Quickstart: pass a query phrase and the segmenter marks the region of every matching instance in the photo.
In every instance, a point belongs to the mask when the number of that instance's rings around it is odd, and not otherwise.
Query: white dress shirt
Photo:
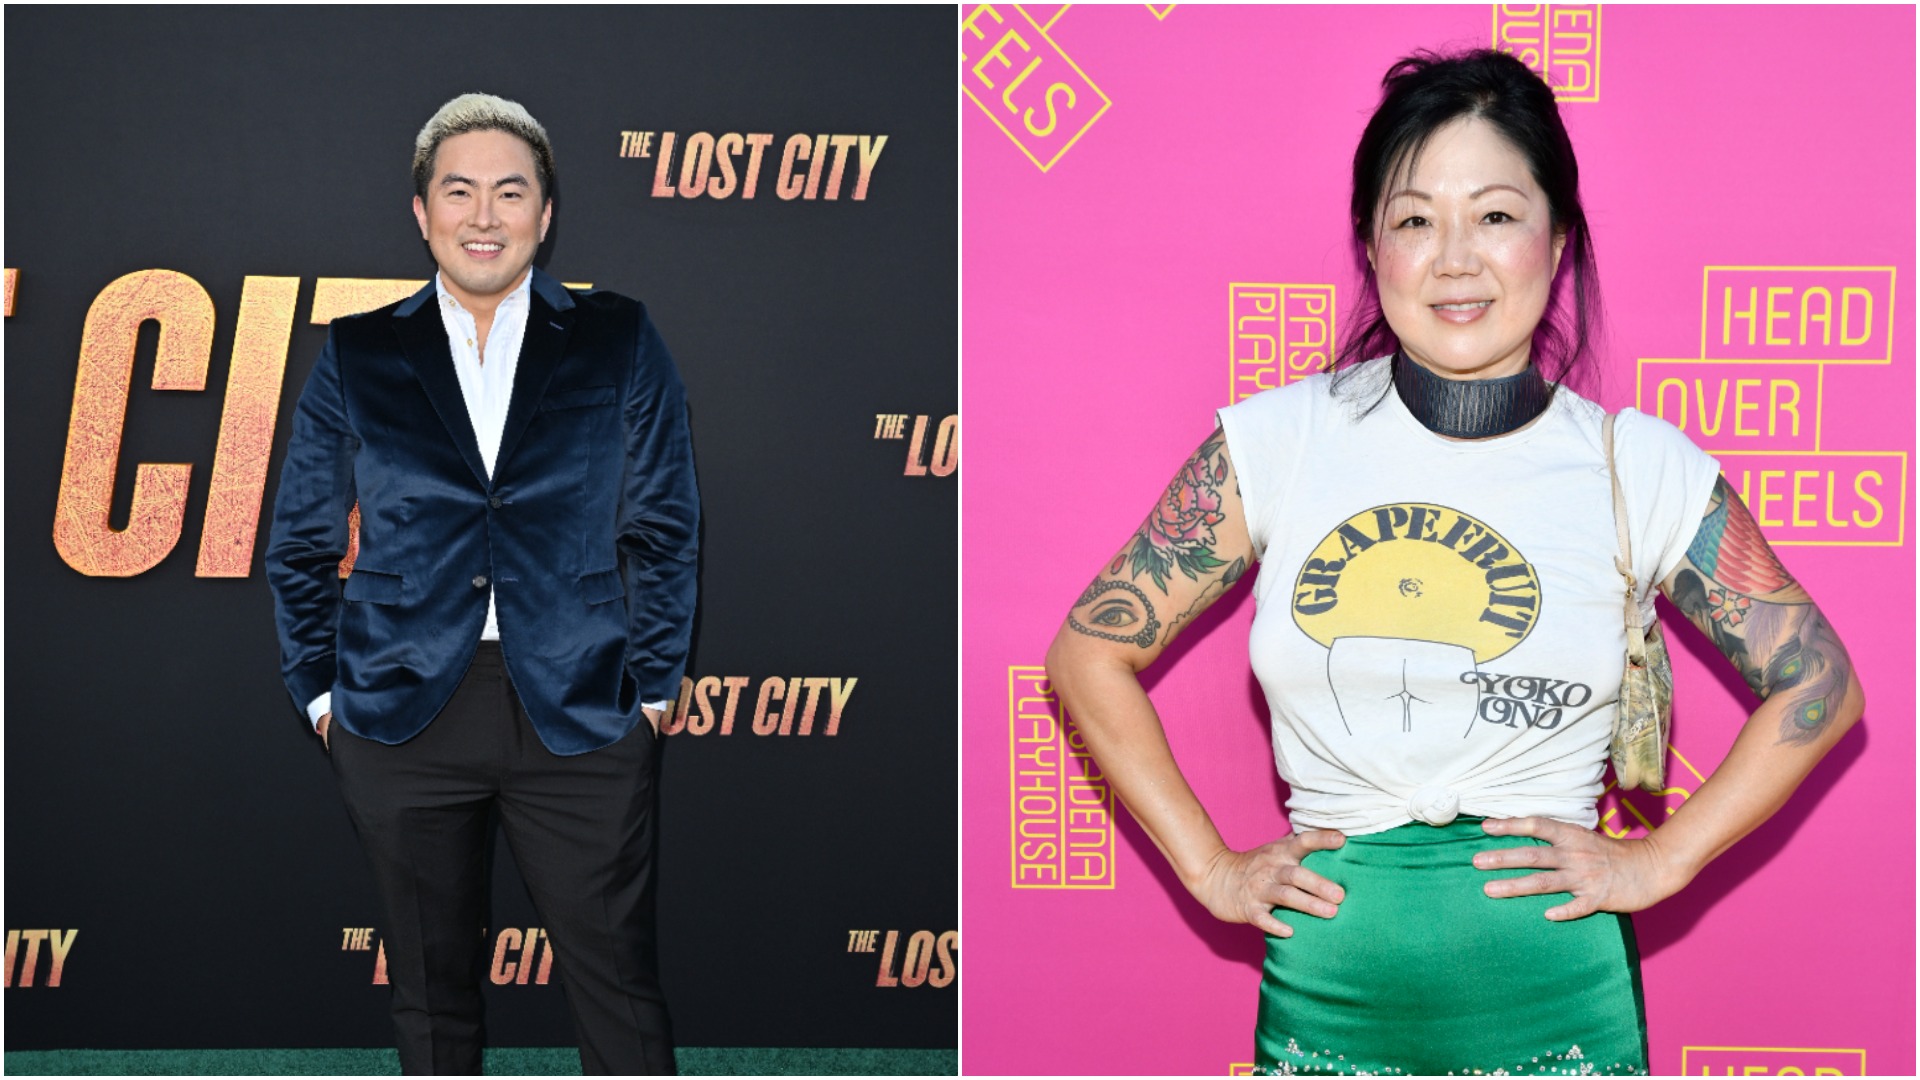
[[[490,477],[493,472],[510,401],[530,308],[531,269],[516,288],[498,303],[482,356],[475,317],[446,289],[442,276],[436,272],[435,281],[439,311],[446,331],[458,379],[481,455]],[[489,583],[487,614],[481,640],[500,639],[493,590]],[[330,710],[330,691],[313,700],[307,710],[317,732],[320,718]],[[671,702],[643,702],[643,708],[665,710]]]

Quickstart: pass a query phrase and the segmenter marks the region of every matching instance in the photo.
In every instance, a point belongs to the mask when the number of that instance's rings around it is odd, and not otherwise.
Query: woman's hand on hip
[[[1292,937],[1293,929],[1273,916],[1271,908],[1282,907],[1326,918],[1334,917],[1345,892],[1340,886],[1303,867],[1300,862],[1308,853],[1342,847],[1346,837],[1336,830],[1311,830],[1287,835],[1278,840],[1242,853],[1226,849],[1213,859],[1193,893],[1221,921],[1254,924],[1270,935]]]
[[[1543,872],[1489,881],[1483,889],[1489,897],[1502,898],[1563,892],[1573,893],[1573,900],[1545,911],[1547,919],[1562,921],[1581,918],[1599,911],[1624,912],[1640,911],[1675,893],[1685,884],[1661,856],[1658,846],[1644,839],[1617,839],[1568,823],[1544,817],[1489,818],[1481,824],[1485,832],[1497,836],[1525,836],[1547,841],[1549,846],[1528,846],[1480,852],[1473,857],[1474,866],[1481,869],[1533,868]]]

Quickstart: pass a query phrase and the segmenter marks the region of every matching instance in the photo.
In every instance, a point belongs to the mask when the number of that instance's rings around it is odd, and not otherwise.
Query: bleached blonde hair
[[[435,156],[440,143],[450,137],[478,130],[498,130],[514,135],[528,144],[534,156],[543,201],[552,197],[555,175],[552,151],[545,128],[519,103],[488,94],[466,93],[449,100],[435,113],[417,135],[413,160],[413,176],[416,194],[424,200],[433,177]]]

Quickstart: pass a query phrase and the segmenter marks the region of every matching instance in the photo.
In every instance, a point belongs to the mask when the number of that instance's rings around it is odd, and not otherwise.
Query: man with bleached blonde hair
[[[481,1071],[490,817],[497,814],[550,939],[589,1075],[673,1073],[672,1032],[657,974],[655,918],[658,724],[679,693],[695,611],[698,508],[683,384],[643,304],[605,291],[570,291],[532,264],[553,217],[554,160],[545,130],[517,102],[468,93],[446,103],[418,134],[413,162],[414,214],[439,273],[408,300],[335,322],[299,400],[277,492],[267,562],[288,691],[327,749],[387,912],[383,940],[402,1067],[407,1074]],[[349,511],[359,505],[358,550],[343,582]]]

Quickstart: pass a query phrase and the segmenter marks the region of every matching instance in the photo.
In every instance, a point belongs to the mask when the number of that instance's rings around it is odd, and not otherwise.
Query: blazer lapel
[[[407,360],[462,457],[483,489],[488,486],[488,475],[454,366],[443,320],[438,309],[436,285],[431,279],[424,288],[395,310],[395,326]]]
[[[561,284],[536,267],[531,272],[533,276],[527,320],[521,351],[516,366],[513,389],[496,459],[496,474],[504,469],[526,428],[564,354],[575,316],[573,299]]]

